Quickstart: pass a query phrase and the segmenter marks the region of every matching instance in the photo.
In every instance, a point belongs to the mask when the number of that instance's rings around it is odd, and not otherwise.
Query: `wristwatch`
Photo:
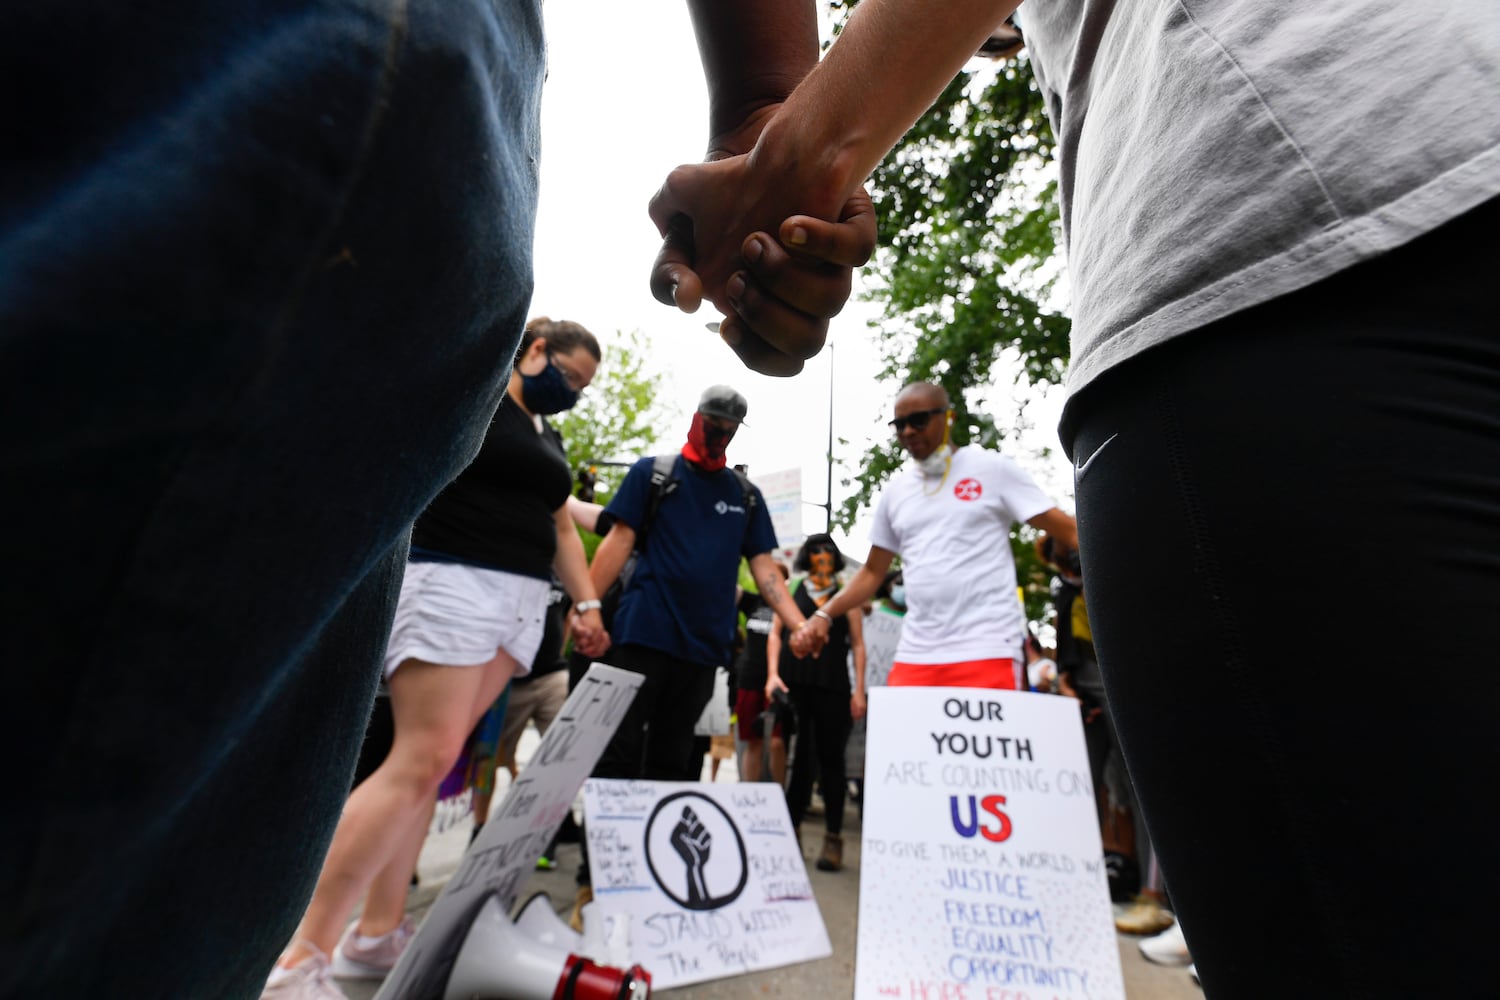
[[[574,613],[580,615],[591,610],[597,610],[602,608],[602,601],[595,599],[578,602],[574,607]]]
[[[826,621],[831,625],[833,621],[832,617],[827,612],[820,607],[813,612],[812,617],[819,617]]]

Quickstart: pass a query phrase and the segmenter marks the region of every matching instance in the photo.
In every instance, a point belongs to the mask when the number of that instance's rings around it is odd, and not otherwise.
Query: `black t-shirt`
[[[827,642],[820,655],[799,660],[792,652],[790,642],[790,629],[784,626],[781,635],[782,647],[778,668],[780,676],[789,687],[802,686],[847,691],[851,690],[848,662],[851,643],[847,616],[839,615],[831,624]],[[807,592],[804,581],[798,585],[792,597],[804,616],[811,616],[818,606]]]
[[[554,512],[565,502],[573,483],[559,434],[543,421],[543,432],[539,434],[531,418],[507,396],[497,411],[477,457],[428,507],[417,521],[413,534],[413,559],[437,558],[549,580],[557,543]]]
[[[746,591],[740,599],[739,609],[746,617],[745,631],[746,635],[745,643],[736,662],[735,669],[738,688],[742,690],[758,691],[764,689],[767,679],[767,644],[771,628],[774,612],[760,595]]]

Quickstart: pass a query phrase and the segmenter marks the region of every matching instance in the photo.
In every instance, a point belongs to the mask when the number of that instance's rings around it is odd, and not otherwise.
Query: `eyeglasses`
[[[948,408],[937,408],[928,410],[916,412],[903,417],[897,417],[889,422],[898,434],[902,432],[908,424],[916,431],[925,430],[930,420],[934,416],[946,413]]]
[[[548,362],[562,374],[566,383],[576,392],[581,392],[589,384],[580,375],[559,362],[556,355],[548,351]]]

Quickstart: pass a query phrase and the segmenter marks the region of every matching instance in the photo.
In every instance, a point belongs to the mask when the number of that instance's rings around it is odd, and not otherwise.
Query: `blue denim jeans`
[[[529,302],[543,52],[539,0],[282,0],[252,4],[86,2],[8,6],[0,16],[0,76],[23,116],[7,126],[7,157],[0,169],[0,370],[6,373],[3,467],[5,664],[0,737],[9,772],[0,803],[0,996],[254,997],[305,907],[340,810],[371,704],[412,520],[474,454],[502,392]]]

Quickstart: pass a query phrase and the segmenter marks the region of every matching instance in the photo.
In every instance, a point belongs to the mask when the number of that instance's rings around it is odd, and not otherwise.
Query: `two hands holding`
[[[876,242],[876,221],[872,201],[862,186],[846,197],[811,190],[821,182],[813,166],[797,172],[769,151],[763,137],[780,107],[772,104],[753,113],[734,133],[713,140],[706,162],[681,166],[671,172],[650,203],[650,214],[664,240],[651,272],[650,285],[657,300],[692,314],[706,298],[725,316],[718,331],[747,367],[767,375],[793,376],[824,347],[829,320],[841,310],[852,288],[852,269],[868,261]]]
[[[818,655],[827,643],[829,635],[829,620],[821,615],[816,614],[807,618],[792,632],[790,643],[793,654],[799,659]],[[770,664],[765,691],[767,702],[774,701],[779,694],[784,696],[790,690],[776,670],[774,664]],[[866,711],[866,697],[863,690],[856,689],[851,696],[851,718],[857,720],[863,717]]]
[[[576,609],[569,615],[566,634],[571,636],[575,650],[587,657],[596,658],[603,655],[611,645],[611,639],[603,624],[599,608],[595,606],[581,611]]]

